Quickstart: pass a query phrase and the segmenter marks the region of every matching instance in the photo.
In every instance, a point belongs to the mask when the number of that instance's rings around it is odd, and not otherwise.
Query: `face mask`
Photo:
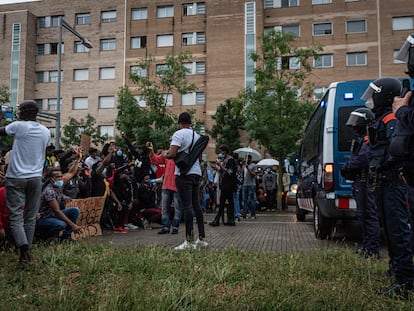
[[[63,186],[64,182],[63,180],[56,180],[56,182],[55,180],[53,184],[55,187],[59,187],[59,188]]]
[[[373,109],[374,107],[374,102],[372,97],[365,102],[365,106],[370,109]]]
[[[123,155],[123,152],[119,150],[116,152],[117,157],[118,155],[119,157]]]

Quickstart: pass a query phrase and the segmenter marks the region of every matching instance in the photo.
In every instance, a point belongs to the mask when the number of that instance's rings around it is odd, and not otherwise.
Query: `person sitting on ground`
[[[151,182],[150,176],[146,175],[143,180],[143,182],[139,184],[138,191],[138,197],[139,211],[136,217],[140,217],[147,221],[149,224],[153,223],[157,223],[162,224],[161,220],[162,214],[161,210],[155,207],[155,190],[154,192],[155,183],[154,186]]]
[[[36,228],[43,239],[48,240],[54,237],[58,237],[60,232],[63,230],[63,234],[59,237],[61,241],[70,241],[72,240],[71,236],[72,232],[79,232],[82,228],[76,224],[80,213],[79,209],[75,207],[61,209],[61,203],[64,198],[62,190],[63,185],[69,181],[77,172],[78,166],[82,156],[82,152],[80,148],[76,147],[74,150],[77,156],[77,158],[67,174],[63,175],[60,170],[53,170],[49,178],[49,182],[42,192],[41,199],[40,217],[37,221]]]

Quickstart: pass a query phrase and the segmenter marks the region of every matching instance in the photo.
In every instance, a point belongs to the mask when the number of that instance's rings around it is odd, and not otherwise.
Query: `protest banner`
[[[103,196],[101,197],[93,197],[82,199],[74,199],[70,201],[66,204],[66,208],[72,207],[76,207],[80,209],[80,215],[77,223],[81,228],[80,232],[76,233],[72,233],[72,237],[75,241],[86,237],[102,235],[102,229],[100,225],[100,221],[102,213],[104,207],[105,197]]]

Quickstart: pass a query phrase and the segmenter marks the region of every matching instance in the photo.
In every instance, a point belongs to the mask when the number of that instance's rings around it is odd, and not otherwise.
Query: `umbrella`
[[[259,166],[275,166],[279,165],[279,161],[271,158],[267,158],[267,159],[260,160],[257,164]]]
[[[232,152],[238,154],[239,158],[245,158],[249,155],[253,156],[252,157],[252,161],[257,161],[261,159],[262,157],[260,153],[256,150],[249,147],[245,147],[241,148],[238,148]]]

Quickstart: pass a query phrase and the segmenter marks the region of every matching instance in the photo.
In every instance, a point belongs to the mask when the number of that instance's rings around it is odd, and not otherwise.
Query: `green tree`
[[[244,130],[244,124],[245,120],[244,113],[244,109],[246,102],[245,95],[241,93],[235,98],[226,99],[225,103],[221,104],[218,106],[215,114],[212,118],[215,122],[210,132],[211,136],[216,140],[216,150],[220,145],[225,144],[229,146],[230,150],[236,149],[240,147],[240,130]]]
[[[119,131],[124,132],[128,139],[135,141],[139,144],[143,144],[148,141],[152,141],[155,147],[164,148],[168,146],[168,141],[173,132],[177,129],[177,118],[167,107],[167,103],[171,96],[175,93],[183,94],[192,92],[196,90],[195,84],[189,82],[186,76],[189,70],[183,65],[192,61],[192,56],[190,52],[182,52],[177,55],[169,54],[166,58],[164,64],[155,71],[154,59],[151,57],[137,61],[138,71],[131,73],[130,78],[135,85],[134,88],[140,89],[140,98],[146,102],[146,107],[140,107],[127,86],[122,87],[118,93],[119,107],[117,119],[116,123]]]
[[[9,103],[10,99],[10,95],[8,86],[0,85],[0,105],[4,104]],[[6,136],[4,137],[3,137],[1,142],[5,147],[10,148],[12,147],[13,141],[13,137],[11,136]],[[0,111],[0,127],[8,125],[12,121],[9,119],[5,118],[5,113],[2,111]]]
[[[314,108],[312,101],[312,85],[306,80],[311,70],[309,59],[313,57],[318,58],[317,52],[322,51],[322,46],[318,45],[302,48],[294,47],[295,38],[292,34],[278,31],[273,31],[262,38],[262,45],[259,53],[254,53],[250,56],[255,62],[263,64],[255,69],[256,90],[247,90],[247,94],[249,103],[246,110],[246,127],[252,140],[256,140],[261,145],[265,147],[270,155],[282,162],[284,157],[296,149],[296,145],[302,135],[304,126]],[[293,60],[297,60],[296,69],[290,69]],[[301,99],[298,99],[297,89],[301,89]]]
[[[10,99],[9,87],[2,85],[0,85],[0,104],[2,104],[9,103]]]
[[[78,121],[77,119],[70,117],[68,123],[63,128],[63,136],[61,140],[66,150],[72,146],[80,145],[80,135],[83,134],[87,135],[91,138],[91,142],[95,145],[99,145],[105,143],[108,138],[107,135],[101,136],[99,134],[99,129],[96,125],[96,121],[94,117],[88,114],[85,120],[82,118]]]

